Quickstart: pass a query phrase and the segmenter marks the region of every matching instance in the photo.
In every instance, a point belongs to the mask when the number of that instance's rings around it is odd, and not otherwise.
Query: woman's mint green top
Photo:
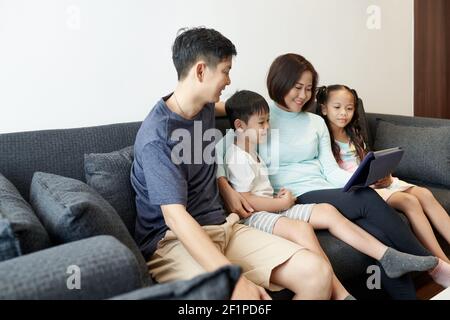
[[[270,107],[270,131],[267,143],[259,145],[258,153],[268,167],[270,181],[276,193],[283,187],[289,189],[296,197],[311,191],[329,189],[342,188],[352,175],[338,166],[332,153],[329,132],[324,120],[319,116],[308,112],[294,113],[284,111],[273,103]],[[234,133],[231,129],[224,138],[216,146],[216,155],[218,163],[217,177],[227,176],[226,170],[222,164],[227,149],[234,141]]]
[[[320,116],[307,112],[294,113],[285,111],[272,103],[270,107],[270,136],[267,143],[259,145],[259,154],[269,168],[270,180],[276,192],[283,187],[291,190],[294,195],[298,196],[311,191],[336,188],[342,188],[349,179],[351,174],[341,169],[336,162],[331,149],[330,137],[328,129],[324,121]]]

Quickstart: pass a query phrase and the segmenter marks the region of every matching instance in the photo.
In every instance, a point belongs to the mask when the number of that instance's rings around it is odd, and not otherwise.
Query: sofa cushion
[[[113,298],[115,300],[229,300],[241,273],[240,267],[235,265],[223,267],[213,272],[203,274],[189,280],[183,281],[177,281],[166,284],[162,284],[137,290],[130,293],[118,296]]]
[[[7,219],[0,217],[0,262],[14,258],[21,255],[19,243],[15,236],[10,223]]]
[[[113,207],[94,190],[84,183],[78,180],[46,173],[36,172],[33,177],[30,192],[30,201],[40,219],[49,233],[51,239],[57,244],[61,244],[100,235],[110,235],[116,238],[129,248],[133,252],[145,275],[147,276],[147,269],[143,257],[134,241],[120,218]]]
[[[5,261],[0,264],[0,301],[7,300],[70,300],[107,299],[141,288],[146,284],[141,282],[140,268],[132,252],[118,240],[110,236],[98,236],[61,245]]]
[[[450,146],[450,126],[446,127],[419,127],[411,125],[402,125],[381,120],[378,120],[378,125],[374,146],[376,150],[385,149],[395,147],[400,147],[404,149],[405,153],[395,173],[398,177],[422,181],[428,183],[450,187]]]
[[[0,175],[0,217],[7,219],[15,236],[19,242],[22,254],[26,254],[45,249],[51,246],[51,243],[47,232],[35,214],[30,205],[26,202],[12,183],[1,174]]]
[[[135,193],[130,181],[130,173],[133,160],[133,146],[128,147],[111,153],[93,153],[84,155],[84,165],[87,184],[97,191],[100,195],[112,205],[119,215],[130,233],[134,235],[135,224],[136,220]]]

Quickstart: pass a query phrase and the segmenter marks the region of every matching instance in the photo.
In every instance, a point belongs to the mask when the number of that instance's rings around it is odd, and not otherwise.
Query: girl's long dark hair
[[[349,137],[351,142],[355,147],[358,156],[361,161],[366,154],[366,150],[363,136],[361,132],[361,127],[359,122],[358,101],[359,100],[357,92],[344,85],[332,85],[330,86],[324,86],[319,88],[316,95],[317,105],[316,113],[323,117],[329,130],[333,155],[339,164],[342,160],[340,154],[340,148],[335,140],[331,125],[327,117],[322,112],[322,105],[325,105],[328,101],[330,93],[334,91],[342,90],[346,90],[354,96],[354,113],[353,117],[349,123],[344,129],[346,133]]]

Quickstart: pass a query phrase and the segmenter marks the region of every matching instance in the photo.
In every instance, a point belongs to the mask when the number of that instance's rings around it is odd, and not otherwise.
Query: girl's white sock
[[[437,283],[445,288],[446,288],[450,287],[450,264],[449,264],[444,261],[440,259],[438,264],[433,270],[429,271],[429,273],[433,280]]]

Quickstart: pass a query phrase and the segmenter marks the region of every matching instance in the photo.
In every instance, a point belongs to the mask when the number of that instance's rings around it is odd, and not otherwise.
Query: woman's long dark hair
[[[330,93],[335,91],[346,90],[354,96],[354,113],[353,117],[349,123],[344,129],[346,133],[349,137],[351,142],[355,147],[358,156],[361,162],[366,154],[364,139],[361,131],[361,127],[359,123],[358,100],[359,100],[357,92],[344,85],[332,85],[330,86],[324,86],[319,88],[316,95],[317,105],[316,113],[323,117],[329,130],[333,155],[338,163],[342,162],[340,154],[340,148],[335,140],[331,125],[328,119],[322,112],[322,105],[325,105],[328,101]]]

